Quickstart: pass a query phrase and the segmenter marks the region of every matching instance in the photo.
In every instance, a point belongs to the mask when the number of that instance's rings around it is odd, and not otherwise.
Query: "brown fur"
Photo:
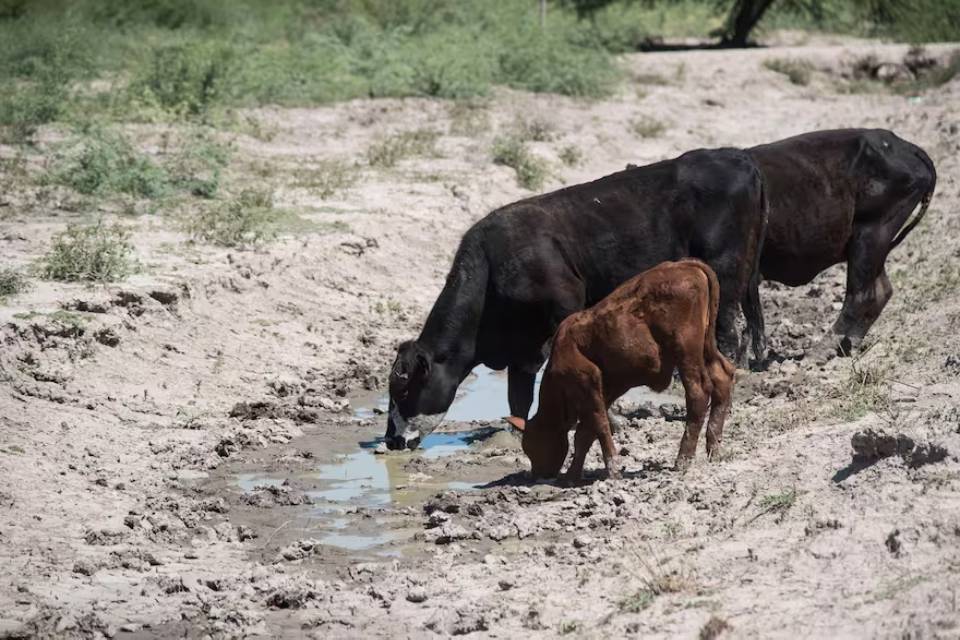
[[[701,427],[710,406],[706,445],[708,456],[714,457],[719,450],[725,417],[730,405],[735,369],[716,348],[715,325],[719,302],[719,286],[714,272],[700,260],[687,259],[676,262],[665,262],[630,279],[592,308],[573,314],[561,323],[554,338],[551,355],[541,384],[539,412],[527,423],[512,417],[510,422],[523,430],[523,449],[530,459],[534,476],[549,477],[558,475],[568,452],[567,432],[576,425],[575,452],[567,476],[580,478],[586,454],[595,439],[599,439],[609,477],[619,477],[618,462],[607,414],[608,407],[629,389],[643,385],[660,392],[669,386],[674,369],[678,369],[686,393],[687,421],[677,460],[678,468],[685,469],[694,455]]]

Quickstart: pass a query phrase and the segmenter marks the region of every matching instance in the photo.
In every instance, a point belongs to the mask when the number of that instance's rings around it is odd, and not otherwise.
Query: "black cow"
[[[791,286],[805,285],[825,269],[840,262],[847,262],[846,295],[840,316],[833,327],[833,334],[813,352],[819,359],[837,350],[847,354],[857,347],[893,293],[884,267],[887,256],[919,222],[926,212],[936,184],[936,170],[926,152],[886,130],[845,129],[809,133],[747,150],[763,172],[770,204],[769,224],[760,262],[762,277]],[[911,221],[910,216],[918,203],[922,206]]]
[[[721,289],[717,334],[721,350],[740,356],[735,321],[741,299],[757,358],[764,349],[762,313],[757,295],[757,264],[768,213],[761,175],[751,158],[740,149],[694,150],[675,159],[627,170],[587,183],[510,204],[487,215],[465,233],[444,286],[417,340],[401,344],[389,378],[390,399],[386,443],[389,448],[417,447],[420,439],[436,427],[451,404],[459,384],[477,364],[508,371],[508,398],[511,414],[525,419],[532,404],[535,374],[545,361],[548,343],[559,323],[568,315],[596,303],[629,278],[661,262],[686,257],[699,257],[716,271]]]

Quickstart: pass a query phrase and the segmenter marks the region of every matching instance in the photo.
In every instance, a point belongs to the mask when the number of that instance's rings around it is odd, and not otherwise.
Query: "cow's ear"
[[[508,416],[503,419],[518,431],[523,432],[525,429],[526,421],[522,418],[515,416]]]

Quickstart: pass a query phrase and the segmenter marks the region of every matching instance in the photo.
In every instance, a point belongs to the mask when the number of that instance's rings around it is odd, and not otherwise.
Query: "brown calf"
[[[630,279],[595,306],[569,316],[560,325],[554,337],[551,355],[541,383],[538,413],[527,422],[513,416],[507,420],[523,432],[522,444],[536,478],[558,476],[568,452],[568,431],[576,426],[574,455],[567,477],[580,479],[587,452],[595,440],[599,438],[609,478],[619,478],[618,459],[607,414],[608,407],[629,389],[643,385],[660,392],[669,386],[674,368],[678,369],[686,394],[687,420],[676,464],[683,471],[693,458],[704,418],[710,406],[706,445],[709,458],[719,451],[724,421],[729,408],[735,369],[718,351],[714,333],[719,301],[719,286],[715,273],[700,260],[687,259],[676,262],[664,262]]]

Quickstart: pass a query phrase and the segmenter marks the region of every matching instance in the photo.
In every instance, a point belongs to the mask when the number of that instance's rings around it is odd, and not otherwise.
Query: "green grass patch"
[[[319,161],[311,166],[299,168],[295,173],[293,186],[310,190],[315,193],[322,199],[326,199],[354,185],[359,180],[359,169],[344,160],[329,159]]]
[[[16,295],[25,292],[31,287],[28,279],[21,271],[11,268],[5,267],[0,269],[0,300],[6,297]]]
[[[772,58],[764,61],[763,66],[768,69],[786,76],[792,84],[803,86],[808,85],[811,79],[813,69],[813,65],[807,61],[794,59],[782,58]]]
[[[52,167],[43,178],[43,182],[65,185],[85,195],[101,195],[111,193],[124,193],[140,197],[155,198],[167,194],[171,185],[166,171],[144,155],[138,152],[124,135],[95,126],[76,136],[59,149]]]
[[[621,612],[626,613],[639,613],[647,609],[654,601],[657,595],[651,590],[647,588],[643,588],[622,599],[618,603],[618,607]]]
[[[439,132],[424,128],[415,130],[402,132],[385,137],[373,143],[367,150],[366,155],[368,163],[373,167],[388,168],[396,166],[400,161],[409,157],[434,154]]]
[[[282,213],[274,207],[272,191],[243,190],[233,198],[215,203],[202,209],[193,216],[187,218],[184,224],[185,230],[193,239],[227,247],[244,247],[259,244],[276,236]]]
[[[221,173],[229,163],[231,152],[228,146],[216,140],[209,131],[197,131],[179,142],[179,150],[165,163],[172,186],[195,196],[209,199],[215,197],[221,186]]]
[[[507,135],[496,139],[493,144],[492,153],[492,159],[495,164],[511,167],[515,170],[518,184],[523,187],[530,190],[538,190],[543,186],[550,173],[545,160],[533,154],[526,145],[523,139],[516,135]]]
[[[133,247],[130,241],[130,232],[123,226],[116,224],[107,226],[100,222],[93,225],[72,225],[62,232],[54,236],[51,248],[41,259],[39,265],[39,274],[46,279],[70,282],[81,281],[106,282],[119,280],[132,272],[134,266],[132,260]]]
[[[763,513],[782,513],[788,510],[795,504],[797,497],[797,492],[795,488],[792,488],[779,493],[765,495],[759,500],[758,505],[762,510]]]
[[[667,125],[658,119],[648,116],[641,116],[634,119],[630,122],[630,129],[634,134],[644,138],[655,138],[660,136],[667,130]]]
[[[558,154],[559,158],[563,164],[569,167],[574,167],[579,165],[583,160],[583,152],[577,147],[571,144],[563,147]]]

